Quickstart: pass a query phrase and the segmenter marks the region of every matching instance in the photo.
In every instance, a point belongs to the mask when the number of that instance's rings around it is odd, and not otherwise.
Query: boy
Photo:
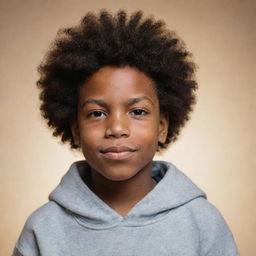
[[[195,101],[195,91],[198,85],[194,79],[195,67],[181,41],[174,33],[167,30],[162,21],[156,21],[152,18],[142,19],[142,11],[134,12],[128,20],[125,11],[119,11],[115,17],[105,11],[101,11],[98,16],[88,13],[82,20],[79,26],[61,30],[45,59],[39,68],[40,76],[38,85],[41,90],[41,111],[49,126],[54,129],[53,136],[61,136],[63,142],[69,142],[72,148],[81,149],[86,160],[73,163],[57,187],[49,196],[49,202],[34,212],[28,219],[13,252],[14,256],[50,255],[127,256],[147,255],[204,256],[233,256],[238,254],[232,235],[227,225],[219,213],[206,199],[206,195],[171,163],[152,160],[155,153],[165,148],[177,138],[180,130],[188,119]]]

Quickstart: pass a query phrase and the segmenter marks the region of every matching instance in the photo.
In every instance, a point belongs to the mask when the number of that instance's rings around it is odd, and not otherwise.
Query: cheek
[[[98,143],[96,142],[100,143],[100,139],[102,138],[102,129],[101,129],[98,127],[97,129],[84,125],[80,127],[80,139],[82,146],[88,147],[93,146],[94,146]]]
[[[158,128],[159,130],[158,124],[156,120],[151,120],[151,121],[144,123],[138,124],[140,125],[135,125],[132,130],[131,133],[132,136],[136,136],[139,142],[140,141],[145,144],[158,144]]]
[[[87,161],[94,161],[96,157],[97,153],[96,153],[99,147],[100,141],[97,136],[97,132],[94,131],[86,133],[83,133],[81,137],[81,148],[84,156]]]

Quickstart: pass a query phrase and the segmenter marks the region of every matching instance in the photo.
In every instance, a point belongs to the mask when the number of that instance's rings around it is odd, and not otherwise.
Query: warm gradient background
[[[0,102],[1,124],[0,128],[1,146],[0,198],[1,202],[0,221],[0,256],[10,255],[13,247],[29,214],[47,201],[47,197],[57,184],[72,162],[83,158],[78,153],[74,153],[54,139],[41,118],[39,112],[38,92],[35,84],[38,77],[36,69],[49,45],[59,28],[76,24],[87,11],[97,11],[103,7],[115,11],[122,7],[130,11],[142,9],[148,14],[153,14],[158,18],[164,19],[170,28],[176,30],[185,41],[199,67],[198,74],[199,89],[197,104],[191,120],[184,129],[179,139],[161,158],[172,162],[182,170],[200,187],[208,193],[208,198],[221,212],[232,230],[241,254],[245,256],[256,256],[256,188],[255,135],[256,127],[255,118],[256,30],[256,1],[242,0],[229,1],[225,0],[182,0],[178,1],[164,0],[117,0],[90,1],[86,0],[0,0],[0,52]]]

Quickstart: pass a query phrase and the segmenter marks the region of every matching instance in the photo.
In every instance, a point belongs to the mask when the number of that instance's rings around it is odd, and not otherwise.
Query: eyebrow
[[[150,104],[154,106],[154,104],[152,100],[149,97],[143,96],[139,97],[138,97],[130,99],[127,101],[126,106],[130,106],[137,103],[142,101],[145,100],[149,102]],[[104,100],[98,99],[90,99],[83,101],[81,108],[82,106],[82,109],[85,105],[90,104],[96,104],[105,108],[107,108],[107,104],[108,105]]]

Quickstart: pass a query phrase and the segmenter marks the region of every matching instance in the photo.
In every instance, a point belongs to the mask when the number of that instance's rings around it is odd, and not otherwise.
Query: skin
[[[75,143],[80,146],[85,158],[91,167],[91,178],[87,184],[93,192],[118,213],[123,216],[127,214],[133,206],[143,198],[147,193],[153,189],[156,183],[151,177],[152,161],[158,146],[158,142],[164,143],[166,139],[168,127],[168,118],[165,114],[160,114],[159,101],[154,87],[154,83],[147,75],[135,68],[127,66],[125,67],[105,66],[91,76],[81,87],[79,93],[77,120],[72,126],[72,131]]]

